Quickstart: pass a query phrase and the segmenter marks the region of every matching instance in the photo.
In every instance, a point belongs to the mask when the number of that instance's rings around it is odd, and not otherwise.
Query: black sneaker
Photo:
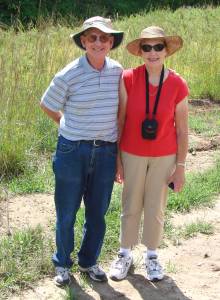
[[[79,265],[79,269],[82,273],[86,273],[92,280],[100,282],[104,282],[107,281],[107,277],[104,271],[96,264],[97,265],[94,265],[88,268],[84,268],[80,266]]]

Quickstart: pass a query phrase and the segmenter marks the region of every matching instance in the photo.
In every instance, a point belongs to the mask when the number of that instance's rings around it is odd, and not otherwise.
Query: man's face
[[[90,59],[97,60],[104,59],[112,47],[114,41],[114,37],[101,31],[100,30],[95,28],[88,29],[80,38],[83,46],[86,50],[88,58]]]

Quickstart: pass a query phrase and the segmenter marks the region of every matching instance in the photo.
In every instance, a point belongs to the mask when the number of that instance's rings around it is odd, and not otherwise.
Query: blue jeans
[[[108,143],[98,146],[82,141],[70,141],[59,135],[56,153],[53,159],[53,169],[55,176],[55,201],[57,222],[56,223],[56,240],[57,252],[53,255],[52,259],[55,266],[71,267],[73,263],[70,256],[74,248],[74,226],[77,212],[83,198],[85,209],[85,221],[83,229],[82,243],[78,255],[78,262],[80,266],[86,268],[95,264],[100,253],[106,229],[105,219],[105,215],[109,206],[114,180],[116,169],[116,163],[117,147],[116,143]]]

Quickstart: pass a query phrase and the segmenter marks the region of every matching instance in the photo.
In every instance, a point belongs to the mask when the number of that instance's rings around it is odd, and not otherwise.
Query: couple
[[[83,198],[85,209],[85,220],[81,245],[78,255],[79,270],[89,275],[91,279],[102,282],[107,280],[107,276],[97,263],[102,246],[106,228],[105,217],[110,201],[114,180],[123,184],[120,245],[118,256],[111,266],[109,275],[112,280],[120,280],[125,278],[133,260],[131,248],[138,243],[139,228],[142,212],[144,216],[142,242],[146,247],[144,254],[144,260],[146,267],[146,278],[153,281],[162,279],[164,275],[158,260],[157,249],[160,243],[163,230],[165,208],[167,197],[168,183],[172,186],[175,192],[181,191],[184,183],[185,165],[188,143],[188,109],[187,102],[188,90],[186,82],[174,71],[164,67],[164,60],[182,47],[182,39],[178,36],[166,36],[162,28],[151,26],[142,31],[140,37],[129,43],[126,47],[130,53],[143,59],[144,64],[136,68],[123,71],[121,65],[107,56],[110,51],[121,44],[124,32],[113,30],[110,19],[94,17],[85,21],[80,32],[72,35],[72,39],[78,47],[85,50],[85,54],[68,65],[56,74],[41,100],[41,109],[60,126],[56,152],[53,158],[53,169],[55,176],[56,238],[57,249],[52,258],[56,270],[55,283],[60,286],[70,282],[69,270],[73,264],[71,257],[74,247],[74,227],[77,212]]]

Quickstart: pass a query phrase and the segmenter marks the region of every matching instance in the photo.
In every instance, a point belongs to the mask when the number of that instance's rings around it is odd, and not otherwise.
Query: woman
[[[163,231],[164,219],[164,212],[167,200],[168,184],[176,192],[181,192],[185,179],[185,163],[188,146],[188,110],[187,97],[189,92],[185,80],[173,70],[164,67],[164,62],[167,57],[173,54],[182,47],[183,42],[180,36],[166,36],[163,28],[152,26],[142,30],[140,37],[127,45],[127,50],[133,55],[142,57],[144,64],[136,68],[124,71],[120,88],[119,137],[121,154],[118,158],[118,168],[116,178],[116,182],[124,182],[122,201],[120,248],[118,257],[111,267],[110,272],[110,278],[114,280],[120,280],[126,277],[133,260],[131,248],[138,243],[139,228],[142,212],[144,216],[142,242],[146,247],[144,254],[144,260],[146,268],[146,278],[152,281],[161,280],[164,276],[162,268],[158,260],[157,249],[160,244]]]

